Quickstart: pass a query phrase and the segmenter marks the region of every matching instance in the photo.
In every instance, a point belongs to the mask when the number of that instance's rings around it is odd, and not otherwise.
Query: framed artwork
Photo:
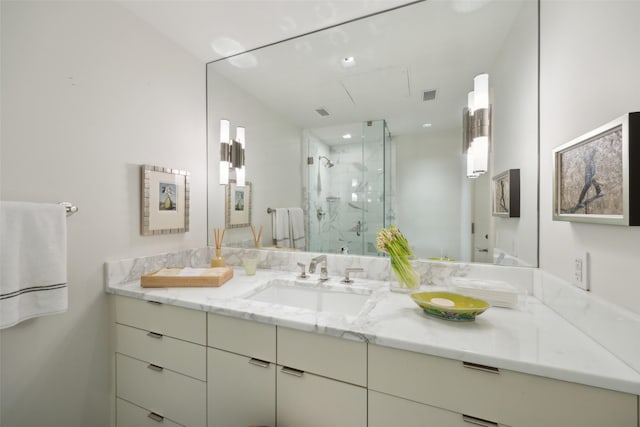
[[[640,198],[638,193],[640,185],[640,168],[631,169],[640,163],[640,113],[629,113],[567,143],[560,146],[553,150],[554,173],[553,186],[553,220],[597,223],[617,225],[640,225]]]
[[[141,235],[149,235],[183,233],[189,230],[189,202],[190,186],[189,182],[190,176],[189,172],[175,169],[149,165],[141,165]]]
[[[225,228],[232,228],[249,227],[251,223],[251,207],[252,186],[250,182],[245,182],[245,186],[241,187],[237,186],[235,180],[230,180],[228,185],[226,186],[225,203]]]
[[[520,218],[520,169],[510,169],[497,175],[492,178],[492,216],[512,218]]]

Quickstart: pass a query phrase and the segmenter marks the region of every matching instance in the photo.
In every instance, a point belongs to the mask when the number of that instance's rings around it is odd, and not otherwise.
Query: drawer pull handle
[[[161,372],[163,371],[163,367],[153,364],[149,364],[147,367],[147,368],[157,372]]]
[[[463,366],[466,368],[497,374],[499,374],[499,368],[494,367],[490,366],[473,363],[467,362],[463,362]]]
[[[474,417],[466,415],[462,415],[463,420],[464,422],[484,427],[498,427],[498,424],[494,422]]]
[[[148,332],[147,335],[148,336],[152,338],[160,339],[163,338],[163,335],[158,333],[152,332]]]
[[[152,301],[151,300],[147,301],[148,303],[156,305],[162,305],[163,303],[156,301]]]
[[[292,368],[287,367],[283,367],[281,370],[281,372],[286,374],[291,375],[298,377],[302,377],[304,373],[304,371],[299,370]]]
[[[163,422],[164,418],[164,417],[154,412],[150,412],[148,415],[148,417],[157,422]]]
[[[259,359],[251,358],[249,361],[250,364],[258,366],[263,368],[267,368],[270,366],[270,362],[264,361]]]

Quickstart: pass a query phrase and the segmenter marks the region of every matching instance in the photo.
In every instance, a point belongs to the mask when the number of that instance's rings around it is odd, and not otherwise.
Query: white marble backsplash
[[[139,280],[144,274],[158,270],[165,267],[202,267],[210,265],[211,254],[213,253],[211,248],[198,248],[169,253],[165,253],[142,257],[105,262],[104,271],[106,285],[120,284]]]
[[[429,285],[448,286],[448,277],[455,276],[483,279],[502,280],[518,286],[522,290],[528,294],[532,294],[534,269],[528,268],[496,266],[488,264],[480,264],[423,260],[416,260],[411,262],[420,276],[422,285]],[[280,250],[262,250],[238,248],[223,248],[223,253],[228,264],[234,266],[242,266],[242,259],[249,254],[258,255],[258,268],[286,271],[298,271],[297,262],[305,264],[307,272],[311,259],[322,254],[305,252]],[[360,277],[371,280],[380,280],[387,281],[391,279],[390,262],[388,258],[380,257],[334,254],[326,254],[327,258],[328,275],[343,276],[346,268],[364,268],[364,273],[350,273],[354,278]]]
[[[580,289],[542,270],[536,270],[536,297],[570,323],[600,344],[636,371],[640,372],[640,315],[604,300],[593,294]]]
[[[447,286],[449,277],[455,276],[482,279],[501,280],[517,286],[529,295],[533,293],[533,285],[534,269],[528,268],[497,266],[486,264],[433,261],[429,260],[416,260],[412,262],[420,276],[422,285],[430,285]],[[213,248],[198,248],[172,253],[168,253],[116,261],[105,262],[105,284],[118,284],[138,280],[144,274],[166,267],[204,267],[210,265],[210,259],[214,252]],[[265,249],[222,247],[222,254],[229,266],[242,266],[242,259],[249,254],[258,256],[258,268],[264,269],[295,272],[299,270],[298,262],[304,263],[307,273],[311,259],[321,254],[296,251]],[[350,273],[355,278],[387,281],[391,279],[390,263],[388,258],[352,255],[326,254],[328,274],[334,276],[343,276],[346,268],[364,268],[364,273]]]

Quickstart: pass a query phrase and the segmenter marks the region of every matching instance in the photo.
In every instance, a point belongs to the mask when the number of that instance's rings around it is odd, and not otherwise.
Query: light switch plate
[[[574,273],[572,282],[576,286],[586,291],[590,291],[589,280],[589,255],[588,251],[578,255],[573,259],[574,263],[573,267]]]

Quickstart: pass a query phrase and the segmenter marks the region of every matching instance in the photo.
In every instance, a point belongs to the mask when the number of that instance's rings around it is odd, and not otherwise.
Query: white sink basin
[[[246,299],[268,303],[296,307],[321,312],[329,312],[347,315],[357,315],[362,310],[372,294],[372,289],[353,287],[347,285],[312,283],[306,283],[302,281],[275,279],[262,286]]]

